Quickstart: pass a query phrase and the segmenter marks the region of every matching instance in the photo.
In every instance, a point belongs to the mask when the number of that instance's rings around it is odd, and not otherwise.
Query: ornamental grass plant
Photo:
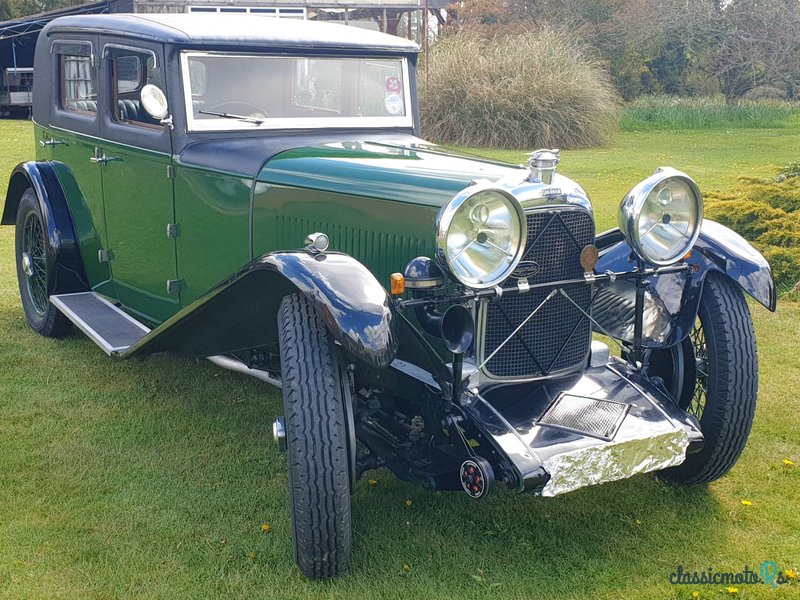
[[[423,136],[438,143],[471,146],[535,149],[541,147],[578,148],[606,145],[617,131],[621,102],[605,70],[580,44],[562,32],[546,30],[488,37],[474,30],[464,30],[439,41],[432,47],[420,72],[420,106]]]

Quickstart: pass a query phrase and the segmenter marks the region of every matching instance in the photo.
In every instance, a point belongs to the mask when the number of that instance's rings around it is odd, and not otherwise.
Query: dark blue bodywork
[[[680,343],[691,331],[696,319],[705,278],[710,271],[718,271],[737,283],[745,292],[771,311],[776,309],[777,294],[770,266],[761,254],[743,238],[728,228],[713,221],[704,220],[699,238],[686,261],[694,267],[691,273],[667,274],[649,278],[645,294],[643,346],[649,348],[669,347]],[[636,286],[635,280],[619,280],[599,290],[597,300],[593,308],[593,317],[602,328],[597,330],[627,342],[633,342]],[[619,230],[615,229],[597,236],[597,245],[600,250],[600,259],[595,269],[597,273],[630,271],[636,267],[637,262]]]

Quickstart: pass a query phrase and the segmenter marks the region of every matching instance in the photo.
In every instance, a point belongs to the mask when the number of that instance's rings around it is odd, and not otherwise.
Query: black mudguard
[[[39,202],[47,238],[46,243],[48,270],[52,275],[48,290],[50,294],[59,294],[84,291],[90,289],[81,258],[74,224],[60,183],[51,164],[44,162],[28,162],[18,165],[14,170],[10,179],[3,213],[0,225],[14,225],[16,221],[17,209],[23,193],[28,187],[32,187]]]
[[[199,357],[230,353],[276,343],[278,338],[276,317],[281,300],[285,295],[299,291],[312,300],[318,313],[334,339],[352,356],[372,366],[385,369],[392,361],[397,348],[392,311],[388,294],[367,268],[347,254],[331,252],[314,255],[304,251],[291,251],[266,254],[249,263],[235,274],[152,331],[120,356],[125,358],[166,351],[186,356]]]
[[[687,262],[695,268],[691,273],[668,274],[650,278],[645,297],[644,330],[644,346],[650,348],[669,347],[681,342],[691,331],[697,315],[705,277],[712,271],[721,272],[735,282],[748,294],[771,311],[775,311],[777,296],[770,266],[761,254],[748,242],[734,231],[714,221],[704,220],[699,237]],[[606,332],[627,342],[633,342],[635,294],[635,282],[631,280],[619,280],[600,289],[592,313],[593,317]],[[631,250],[618,228],[598,235],[596,244],[600,250],[600,259],[596,267],[597,273],[629,271],[637,266]]]

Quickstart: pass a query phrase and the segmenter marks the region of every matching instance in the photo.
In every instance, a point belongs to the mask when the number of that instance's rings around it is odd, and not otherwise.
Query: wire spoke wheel
[[[27,291],[33,307],[39,315],[45,315],[48,309],[47,278],[47,270],[43,227],[39,215],[31,211],[27,216],[24,226],[22,247],[23,257],[23,269],[25,273]]]
[[[62,337],[70,331],[70,322],[50,301],[50,294],[54,289],[54,272],[59,260],[58,255],[48,257],[49,248],[44,219],[41,212],[40,203],[32,188],[28,188],[21,195],[17,209],[15,244],[18,282],[22,306],[27,322],[33,330],[46,337]]]
[[[694,352],[696,378],[693,392],[685,409],[690,414],[691,414],[701,421],[708,397],[709,369],[708,350],[702,325],[697,319],[690,335],[691,344]]]

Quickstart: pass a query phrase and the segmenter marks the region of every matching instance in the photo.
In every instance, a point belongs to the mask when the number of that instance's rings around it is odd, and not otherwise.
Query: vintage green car
[[[1,222],[16,227],[17,271],[24,313],[32,329],[47,337],[63,336],[73,323],[111,356],[122,359],[163,352],[202,358],[282,387],[285,411],[272,425],[275,442],[288,453],[293,540],[297,564],[308,578],[334,577],[347,567],[351,551],[351,489],[366,471],[381,467],[435,490],[460,490],[483,499],[496,484],[549,496],[654,470],[674,482],[705,483],[726,474],[744,448],[753,418],[757,389],[757,349],[745,292],[772,311],[777,300],[769,264],[734,232],[703,218],[701,194],[691,177],[663,167],[631,189],[619,208],[619,228],[597,236],[590,199],[580,185],[557,173],[558,150],[534,151],[525,167],[461,156],[420,140],[415,88],[416,45],[400,38],[338,25],[231,16],[139,15],[60,17],[43,29],[36,48],[33,116],[38,156],[13,170]]]

